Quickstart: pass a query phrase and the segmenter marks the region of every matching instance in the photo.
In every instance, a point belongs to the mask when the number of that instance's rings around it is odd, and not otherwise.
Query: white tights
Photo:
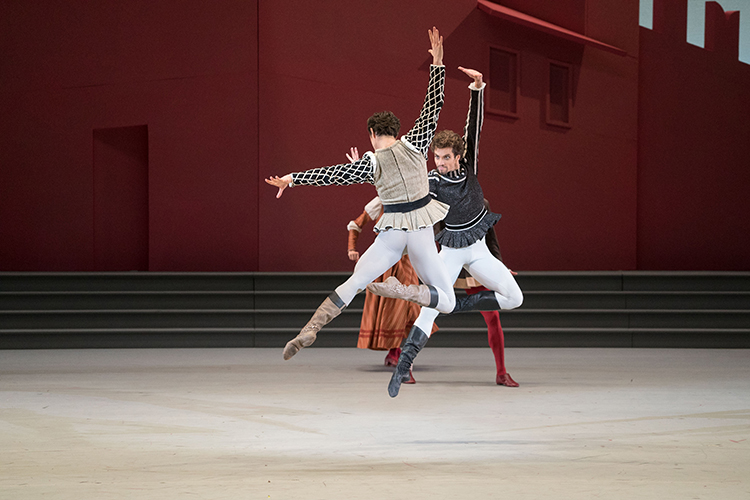
[[[490,253],[484,238],[467,247],[461,248],[455,248],[443,247],[439,254],[447,269],[452,284],[457,279],[462,268],[466,268],[472,276],[482,283],[485,287],[495,292],[495,297],[501,309],[511,309],[519,307],[523,301],[523,293],[510,272],[504,264]],[[431,335],[433,322],[440,312],[445,311],[422,307],[420,314],[414,324],[429,336]]]
[[[335,290],[343,302],[347,305],[352,301],[355,295],[400,260],[406,247],[412,265],[422,282],[436,288],[439,299],[435,310],[445,313],[451,312],[455,306],[455,296],[452,286],[456,278],[451,279],[445,265],[439,255],[434,240],[434,229],[430,226],[417,231],[388,230],[380,232],[373,243],[362,255],[356,265],[352,276]]]

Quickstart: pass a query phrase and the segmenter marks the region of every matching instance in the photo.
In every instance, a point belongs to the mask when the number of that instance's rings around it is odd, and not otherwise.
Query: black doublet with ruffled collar
[[[490,212],[485,208],[483,192],[473,171],[464,164],[458,169],[443,175],[434,170],[429,173],[430,194],[439,201],[450,205],[450,209],[444,220],[445,228],[436,235],[436,241],[442,245],[452,248],[461,248],[469,246],[485,236],[491,227],[499,221],[501,215]]]
[[[436,240],[443,246],[454,248],[462,248],[471,245],[485,236],[492,226],[497,223],[501,215],[490,212],[485,208],[483,192],[477,178],[479,138],[483,121],[484,85],[479,89],[470,84],[471,96],[464,133],[465,151],[457,170],[442,175],[435,169],[429,172],[428,176],[430,195],[439,201],[450,205],[450,209],[444,220],[445,228],[436,235]]]

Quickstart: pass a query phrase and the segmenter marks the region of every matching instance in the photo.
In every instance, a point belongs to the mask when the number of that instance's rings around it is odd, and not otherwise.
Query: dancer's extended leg
[[[488,328],[488,342],[496,362],[496,384],[511,387],[518,387],[519,383],[515,382],[507,371],[505,364],[504,351],[504,333],[500,321],[499,313],[496,311],[482,311],[481,313],[484,318]],[[483,287],[477,287],[467,290],[467,294],[471,295],[488,290]]]
[[[388,390],[390,397],[397,397],[402,383],[408,383],[411,377],[410,370],[414,359],[419,352],[424,346],[428,339],[426,333],[414,325],[402,348],[402,352],[400,356],[398,364],[389,383]]]
[[[346,306],[334,291],[330,296],[325,299],[315,312],[312,317],[296,337],[288,342],[283,351],[283,359],[288,360],[303,348],[312,345],[316,339],[317,332],[341,313]]]
[[[401,231],[387,231],[377,236],[374,242],[360,258],[351,277],[334,291],[319,307],[309,321],[295,338],[288,342],[284,349],[283,354],[284,359],[288,360],[303,348],[312,345],[316,339],[317,334],[321,328],[337,317],[352,300],[357,293],[362,290],[372,281],[400,260],[406,243],[405,233]]]
[[[482,311],[481,313],[488,327],[488,343],[493,353],[496,363],[497,375],[505,374],[506,370],[504,358],[504,336],[497,311]]]
[[[415,357],[426,343],[432,332],[432,327],[435,319],[441,312],[434,308],[422,307],[418,316],[404,346],[396,369],[389,383],[388,391],[391,397],[395,397],[399,393],[401,384],[406,382],[408,373],[412,366]],[[444,263],[444,270],[447,274],[447,283],[454,283],[460,272],[463,264],[457,260]],[[410,348],[407,350],[406,344],[410,344]],[[442,254],[437,257],[442,261]],[[410,257],[413,263],[415,257]]]
[[[511,387],[519,387],[518,383],[514,381],[506,369],[504,355],[504,335],[500,321],[499,314],[497,311],[483,311],[482,314],[488,327],[488,342],[494,356],[496,364],[496,384]]]

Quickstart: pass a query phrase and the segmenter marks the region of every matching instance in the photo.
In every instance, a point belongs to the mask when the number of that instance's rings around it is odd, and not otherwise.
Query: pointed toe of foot
[[[288,342],[283,351],[283,358],[284,360],[288,360],[294,356],[299,350],[298,346],[293,343],[293,341],[289,341],[291,342]]]

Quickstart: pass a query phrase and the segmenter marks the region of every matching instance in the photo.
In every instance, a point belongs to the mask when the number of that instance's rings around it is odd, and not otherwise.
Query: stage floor
[[[391,372],[381,364],[385,353],[352,349],[309,348],[285,363],[279,349],[200,349],[0,351],[0,498],[7,499],[289,499],[625,499],[749,499],[750,490],[750,350],[608,349],[507,349],[508,370],[521,385],[518,389],[496,386],[490,349],[427,348],[417,357],[416,385],[405,385],[394,400],[385,391]]]

